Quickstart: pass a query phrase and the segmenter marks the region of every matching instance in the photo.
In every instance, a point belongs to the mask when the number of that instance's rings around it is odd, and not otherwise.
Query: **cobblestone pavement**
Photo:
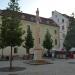
[[[27,62],[22,60],[20,61],[21,60],[13,61],[13,66],[23,67],[27,68],[26,69],[22,71],[12,72],[0,72],[0,75],[75,75],[75,64],[74,63],[72,64],[68,62],[75,62],[75,59],[67,59],[69,60],[63,59],[56,59],[52,61],[53,60],[48,59],[48,61],[51,61],[55,64],[51,64],[39,65],[31,65],[24,63]],[[1,67],[5,67],[9,66],[9,61],[0,61],[0,69]]]

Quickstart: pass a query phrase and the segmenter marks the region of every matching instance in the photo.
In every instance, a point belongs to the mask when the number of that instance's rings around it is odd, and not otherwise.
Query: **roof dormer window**
[[[22,19],[25,19],[25,15],[22,15]]]
[[[49,21],[47,21],[47,24],[49,24]]]
[[[34,19],[35,18],[31,17],[31,21],[34,21]]]

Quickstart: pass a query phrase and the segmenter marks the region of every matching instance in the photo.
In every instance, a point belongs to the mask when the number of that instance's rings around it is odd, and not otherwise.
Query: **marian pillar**
[[[40,28],[39,24],[40,20],[39,15],[39,9],[37,7],[36,14],[36,25],[35,38],[35,42],[34,55],[34,60],[41,60],[42,58],[42,49],[40,43]]]

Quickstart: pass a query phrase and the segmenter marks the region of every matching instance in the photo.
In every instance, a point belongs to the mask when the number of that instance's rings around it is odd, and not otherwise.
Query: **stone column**
[[[35,42],[36,40],[34,51],[34,60],[41,60],[42,58],[42,49],[40,45],[40,32],[39,19],[40,21],[39,14],[39,9],[37,7],[36,16],[36,25],[35,38]]]

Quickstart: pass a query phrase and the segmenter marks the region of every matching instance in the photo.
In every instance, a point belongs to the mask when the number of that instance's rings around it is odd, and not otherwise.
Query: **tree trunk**
[[[30,55],[29,50],[28,48],[26,51],[27,57],[28,60],[29,58],[29,53]]]
[[[66,59],[70,58],[69,57],[69,51],[67,49],[66,54]]]
[[[50,50],[48,48],[47,54],[48,52],[48,57],[50,54]]]
[[[11,45],[11,49],[10,60],[10,69],[12,69],[12,47]]]
[[[29,49],[27,49],[26,53],[29,54]]]
[[[3,59],[4,55],[3,54],[3,47],[2,50],[2,54],[1,58]]]

